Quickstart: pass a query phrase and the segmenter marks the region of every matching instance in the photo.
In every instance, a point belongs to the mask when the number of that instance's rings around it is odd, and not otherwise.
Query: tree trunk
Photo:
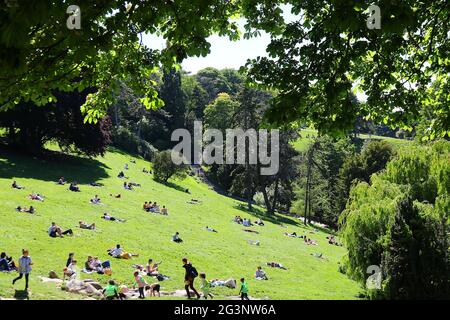
[[[274,196],[272,204],[272,208],[273,212],[275,212],[277,201],[278,200],[279,178],[277,178],[275,183]]]
[[[271,209],[270,201],[268,197],[267,192],[264,186],[262,189],[261,187],[261,191],[263,195],[265,204],[266,206],[267,213],[272,214],[273,212],[272,207]]]

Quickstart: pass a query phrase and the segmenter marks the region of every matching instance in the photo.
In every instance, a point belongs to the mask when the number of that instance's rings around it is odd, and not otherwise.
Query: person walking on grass
[[[29,283],[29,275],[32,269],[31,266],[33,265],[31,257],[29,255],[29,251],[26,249],[22,249],[22,256],[18,259],[19,266],[18,268],[19,276],[13,280],[12,284],[14,285],[17,280],[21,279],[25,274],[25,280],[26,282],[25,287],[25,291],[29,290],[28,289]]]
[[[248,284],[246,283],[244,278],[242,278],[240,279],[241,285],[239,293],[241,297],[241,300],[249,300],[248,293]]]
[[[135,285],[139,286],[138,287],[139,293],[139,299],[144,299],[145,297],[145,293],[144,291],[147,284],[145,280],[139,272],[140,271],[135,271],[134,273]]]
[[[200,288],[202,291],[204,299],[208,299],[208,295],[211,299],[213,299],[213,295],[210,293],[211,285],[206,279],[206,274],[202,272],[201,274],[200,272],[201,286]]]
[[[185,269],[185,288],[187,295],[188,299],[190,299],[191,298],[189,290],[190,288],[196,295],[198,300],[200,298],[199,294],[193,286],[195,278],[199,275],[195,267],[194,268],[185,256],[182,260],[183,264],[183,268]]]

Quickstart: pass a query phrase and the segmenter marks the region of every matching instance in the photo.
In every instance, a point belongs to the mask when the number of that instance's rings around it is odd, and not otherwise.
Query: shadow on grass
[[[27,154],[16,151],[4,146],[0,146],[0,178],[11,179],[15,179],[26,178],[47,181],[57,181],[59,177],[64,176],[66,181],[76,181],[81,184],[87,184],[105,178],[110,177],[106,171],[109,167],[97,160],[73,155],[69,155],[59,152],[54,152],[50,151],[41,157],[31,156]]]
[[[289,218],[279,214],[269,214],[265,212],[265,211],[261,209],[253,206],[251,211],[249,211],[245,204],[235,204],[233,207],[238,210],[251,215],[257,218],[260,218],[264,221],[270,222],[274,224],[283,225],[287,225],[300,226],[300,223],[291,218]]]
[[[165,186],[176,190],[185,193],[189,193],[185,191],[189,189],[187,189],[175,183],[171,182],[164,182],[156,180],[153,180]]]
[[[24,290],[15,290],[14,297],[15,299],[20,300],[29,300],[29,296],[28,291]]]

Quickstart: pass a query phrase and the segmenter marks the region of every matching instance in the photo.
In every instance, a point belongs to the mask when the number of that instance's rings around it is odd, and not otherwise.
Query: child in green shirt
[[[205,298],[206,300],[208,296],[212,299],[213,297],[214,296],[210,293],[211,285],[206,279],[206,274],[204,273],[200,273],[201,285],[200,289],[202,290],[204,299]]]
[[[248,295],[248,284],[246,283],[244,278],[242,278],[240,279],[241,285],[239,294],[241,295],[241,300],[249,300]]]

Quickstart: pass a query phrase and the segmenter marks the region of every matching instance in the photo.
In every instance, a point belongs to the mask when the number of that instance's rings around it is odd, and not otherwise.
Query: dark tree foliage
[[[45,144],[50,141],[57,142],[62,150],[74,152],[89,156],[104,155],[107,146],[111,141],[110,137],[111,121],[109,117],[105,117],[94,124],[84,122],[84,117],[80,111],[80,107],[85,101],[88,90],[86,90],[81,93],[75,92],[69,93],[59,92],[54,93],[58,100],[41,107],[37,107],[31,103],[22,103],[13,109],[0,113],[0,127],[7,128],[8,132],[7,139],[10,144],[17,146],[31,153],[36,154],[41,153]]]
[[[384,275],[388,277],[386,292],[386,298],[407,299],[450,298],[450,264],[448,258],[448,244],[445,233],[440,224],[435,220],[420,214],[411,197],[407,197],[400,201],[397,207],[393,223],[389,229],[388,243],[382,259],[382,270]]]

